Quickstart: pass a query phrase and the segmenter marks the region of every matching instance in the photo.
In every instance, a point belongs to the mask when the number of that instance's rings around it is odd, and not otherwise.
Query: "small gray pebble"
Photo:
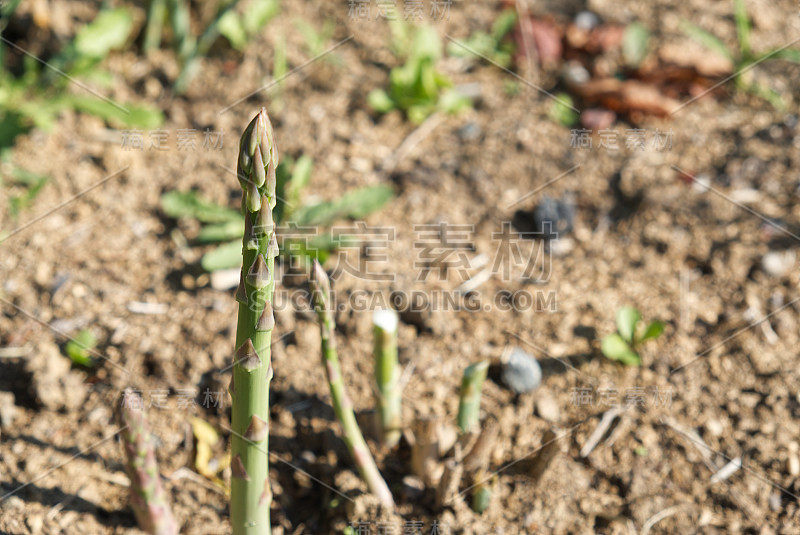
[[[518,348],[513,348],[508,355],[503,361],[501,374],[503,381],[510,389],[519,394],[527,393],[535,390],[540,386],[542,375],[541,368],[537,360],[533,356]]]
[[[590,11],[580,11],[575,17],[574,21],[575,25],[584,30],[590,30],[596,27],[600,24],[600,20],[597,14]]]

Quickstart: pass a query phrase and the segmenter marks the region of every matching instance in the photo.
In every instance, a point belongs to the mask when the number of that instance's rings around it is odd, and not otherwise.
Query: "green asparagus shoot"
[[[469,433],[477,429],[480,417],[480,407],[482,387],[487,375],[489,364],[489,360],[483,360],[469,366],[464,370],[461,387],[460,400],[457,423],[460,430],[464,433]]]
[[[370,490],[387,508],[394,509],[394,502],[390,490],[380,473],[358,425],[351,400],[345,390],[336,347],[333,307],[329,278],[320,264],[315,259],[310,281],[314,303],[320,324],[322,360],[328,380],[335,414],[343,428],[345,444],[362,478]]]
[[[401,369],[398,362],[397,341],[398,317],[396,312],[392,310],[378,310],[373,315],[375,374],[377,386],[376,395],[381,434],[383,443],[390,447],[396,446],[402,433],[402,386],[400,382]]]
[[[274,261],[279,251],[274,243],[275,229],[272,213],[277,201],[275,172],[279,158],[266,108],[262,108],[246,129],[241,138],[238,162],[238,175],[240,184],[244,191],[242,207],[245,222],[242,251],[243,262],[236,296],[239,306],[232,381],[228,389],[232,399],[231,426],[231,505],[230,510],[233,535],[270,534],[270,507],[272,496],[268,476],[269,384],[273,374],[270,349],[273,329],[275,325],[272,303],[274,284]]]

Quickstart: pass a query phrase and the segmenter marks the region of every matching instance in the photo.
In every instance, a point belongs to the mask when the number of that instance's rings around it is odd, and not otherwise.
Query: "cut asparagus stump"
[[[489,364],[489,360],[484,360],[473,364],[469,366],[464,370],[461,387],[459,409],[457,421],[459,427],[463,433],[469,433],[476,429],[479,422],[480,410],[481,392],[483,384],[487,375]]]
[[[276,168],[278,164],[278,154],[266,109],[262,108],[245,130],[240,142],[238,169],[238,178],[244,192],[242,206],[245,219],[245,229],[243,239],[243,265],[236,297],[239,304],[233,375],[229,390],[232,400],[231,477],[231,503],[230,512],[233,535],[262,535],[271,533],[269,512],[272,498],[268,477],[268,419],[269,384],[273,374],[270,349],[274,320],[272,304],[274,285],[274,260],[278,253],[272,212],[276,204]]]
[[[402,432],[402,394],[400,380],[401,371],[398,362],[397,340],[398,318],[397,313],[392,310],[378,310],[373,313],[374,341],[375,377],[377,385],[376,395],[382,442],[389,447],[395,446],[398,442]]]
[[[336,416],[343,428],[345,444],[362,478],[372,493],[387,507],[393,509],[394,503],[390,490],[380,473],[358,425],[350,398],[345,391],[335,341],[335,328],[329,279],[321,265],[315,259],[310,282],[316,311],[320,322],[322,360],[325,368],[330,388],[332,401]]]
[[[172,514],[165,491],[161,483],[156,459],[154,442],[148,427],[142,398],[131,389],[125,389],[117,414],[122,427],[121,433],[126,459],[126,470],[131,481],[130,492],[130,501],[138,524],[142,530],[152,535],[177,535],[178,526]]]

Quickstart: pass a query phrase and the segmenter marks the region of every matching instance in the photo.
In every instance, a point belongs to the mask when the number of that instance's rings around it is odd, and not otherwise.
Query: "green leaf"
[[[244,28],[247,33],[248,37],[252,37],[271,19],[277,15],[279,11],[279,2],[276,0],[253,0],[247,8],[246,15],[242,20]]]
[[[640,321],[641,317],[639,312],[635,308],[628,306],[623,306],[617,310],[616,319],[617,330],[622,339],[629,343],[633,343],[637,323]]]
[[[239,14],[232,10],[223,14],[217,22],[217,27],[221,35],[226,38],[234,49],[241,51],[245,48],[248,38],[243,19]]]
[[[454,89],[443,92],[439,100],[438,106],[443,112],[450,114],[455,114],[472,106],[472,101],[467,97],[458,92],[458,91]]]
[[[745,60],[749,59],[751,54],[750,43],[750,30],[751,26],[744,0],[734,0],[734,17],[736,22],[741,58]]]
[[[199,243],[212,243],[226,241],[242,237],[245,229],[244,219],[242,217],[240,220],[214,224],[204,226],[198,233],[196,240]]]
[[[347,193],[338,199],[333,201],[320,203],[310,206],[305,206],[295,211],[294,216],[296,223],[301,226],[314,225],[327,226],[337,220],[346,218],[355,219],[363,218],[382,207],[394,194],[392,188],[384,185],[363,187]]]
[[[768,52],[760,56],[755,62],[761,61],[761,60],[766,57],[771,60],[776,59],[784,60],[796,63],[800,63],[800,50],[794,49],[783,49],[781,50]]]
[[[601,347],[601,351],[608,359],[620,362],[625,365],[635,365],[637,366],[641,364],[641,357],[635,352],[631,348],[622,338],[619,334],[615,333],[602,338]]]
[[[76,36],[74,42],[76,51],[81,55],[99,59],[104,57],[112,50],[117,49],[125,44],[130,34],[133,23],[131,13],[126,8],[118,8],[113,10],[103,11],[92,22],[81,29]]]
[[[87,367],[91,367],[93,363],[90,353],[97,346],[97,339],[91,331],[87,330],[81,330],[78,334],[65,345],[65,351],[67,355],[72,361],[75,364]]]
[[[76,110],[97,116],[114,124],[143,129],[149,129],[156,128],[162,124],[164,119],[162,112],[155,108],[147,106],[137,106],[128,104],[122,105],[116,105],[112,102],[95,96],[70,95],[66,97],[66,103]]]
[[[643,61],[648,51],[648,44],[650,37],[650,33],[643,24],[637,22],[627,26],[624,32],[622,44],[623,57],[628,67],[635,68]]]
[[[223,244],[204,255],[201,260],[201,265],[203,269],[209,272],[240,266],[242,262],[242,243],[240,239]]]
[[[300,193],[310,182],[314,164],[313,159],[309,156],[303,155],[296,162],[292,172],[291,180],[288,185],[287,189],[291,198],[297,199]]]
[[[367,101],[369,106],[379,113],[385,113],[394,109],[395,105],[394,103],[387,93],[382,89],[375,89],[368,94]]]
[[[685,21],[681,23],[681,29],[686,35],[711,51],[731,60],[733,62],[735,62],[734,57],[724,43],[712,34],[693,24]]]
[[[574,103],[570,95],[563,93],[559,93],[551,103],[548,112],[549,117],[556,122],[567,127],[574,125],[579,119],[578,113],[574,111]]]
[[[192,218],[204,223],[220,223],[233,221],[238,222],[243,221],[242,216],[239,212],[203,199],[194,192],[185,192],[171,191],[162,195],[160,200],[162,209],[167,216],[175,218]]]
[[[414,39],[410,56],[413,58],[427,58],[433,61],[438,60],[442,54],[442,43],[438,33],[434,27],[430,26],[420,26],[415,33]]]
[[[665,327],[665,323],[658,321],[654,321],[648,325],[646,329],[640,338],[639,338],[637,343],[641,343],[649,339],[655,339],[659,337],[663,332]]]
[[[517,13],[515,9],[505,9],[492,24],[491,34],[496,43],[499,43],[514,27],[517,21]]]

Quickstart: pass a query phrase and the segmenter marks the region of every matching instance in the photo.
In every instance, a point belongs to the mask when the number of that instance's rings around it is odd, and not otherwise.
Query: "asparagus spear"
[[[357,423],[352,403],[344,388],[335,340],[335,329],[329,279],[319,262],[315,260],[310,281],[317,313],[320,322],[322,358],[326,371],[335,413],[343,428],[345,443],[363,479],[372,493],[386,506],[393,509],[394,503],[391,493],[378,469]]]
[[[480,412],[481,390],[488,371],[489,363],[488,359],[473,364],[469,366],[464,370],[461,387],[459,409],[457,421],[458,425],[462,432],[467,433],[475,429],[478,425]]]
[[[241,136],[237,176],[244,191],[242,207],[245,219],[245,229],[243,239],[243,265],[236,297],[239,305],[233,375],[229,391],[232,399],[231,478],[231,504],[230,511],[233,535],[267,534],[271,532],[269,515],[272,496],[268,478],[268,419],[269,383],[273,374],[270,349],[272,333],[275,324],[271,302],[274,288],[274,260],[278,253],[272,212],[276,204],[276,168],[278,164],[278,154],[266,109],[262,108]]]
[[[156,459],[154,443],[147,424],[143,401],[140,396],[128,387],[124,392],[117,414],[123,428],[121,432],[126,460],[126,470],[131,481],[130,492],[131,505],[141,529],[152,535],[177,535],[178,526],[172,514],[165,491],[161,483]]]
[[[402,395],[400,381],[400,367],[398,363],[397,340],[398,317],[396,312],[392,310],[378,310],[373,313],[375,374],[377,386],[376,394],[382,442],[390,447],[396,445],[402,433]]]

